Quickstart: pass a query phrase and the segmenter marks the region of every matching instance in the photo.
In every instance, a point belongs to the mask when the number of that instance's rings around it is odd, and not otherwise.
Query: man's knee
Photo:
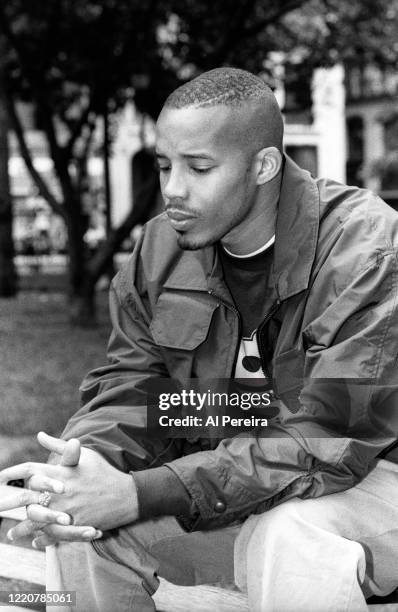
[[[78,567],[82,576],[89,562],[90,554],[95,554],[92,550],[92,546],[91,542],[62,542],[55,545],[46,547],[46,584],[48,590],[70,590],[76,586],[70,583],[79,579],[79,571],[75,571]]]
[[[290,500],[264,513],[250,517],[244,527],[248,530],[248,535],[259,540],[266,540],[269,546],[271,540],[277,540],[280,547],[284,541],[291,542],[295,532],[303,529],[303,521],[299,511],[300,500]]]

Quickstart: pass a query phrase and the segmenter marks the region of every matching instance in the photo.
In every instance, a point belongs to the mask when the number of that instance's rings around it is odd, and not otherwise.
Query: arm
[[[153,441],[146,444],[146,383],[152,377],[169,377],[160,350],[150,337],[149,331],[150,315],[147,310],[144,296],[140,295],[134,283],[138,266],[139,246],[137,246],[128,264],[117,276],[110,288],[109,303],[112,331],[108,347],[108,364],[87,374],[80,388],[82,408],[69,420],[62,435],[64,439],[78,438],[83,446],[99,452],[114,466],[123,471],[143,468],[153,461],[153,457],[164,450],[164,441]]]

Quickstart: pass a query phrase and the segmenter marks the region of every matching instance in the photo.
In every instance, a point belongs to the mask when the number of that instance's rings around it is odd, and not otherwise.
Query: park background
[[[25,459],[45,459],[34,438],[39,429],[57,436],[78,406],[78,387],[86,371],[103,363],[110,327],[107,309],[107,288],[111,277],[130,252],[143,223],[162,209],[153,157],[153,123],[166,97],[175,87],[203,71],[225,64],[245,68],[262,76],[274,90],[286,121],[286,152],[314,174],[374,189],[394,207],[398,202],[398,0],[174,0],[6,0],[0,6],[0,468]]]

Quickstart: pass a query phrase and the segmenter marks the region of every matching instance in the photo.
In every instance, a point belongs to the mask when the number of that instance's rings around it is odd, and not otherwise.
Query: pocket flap
[[[207,295],[197,294],[176,293],[168,291],[161,294],[155,307],[153,319],[150,325],[150,330],[156,343],[161,346],[189,350],[193,350],[203,342],[207,337],[213,313],[218,306],[217,302],[211,299]]]

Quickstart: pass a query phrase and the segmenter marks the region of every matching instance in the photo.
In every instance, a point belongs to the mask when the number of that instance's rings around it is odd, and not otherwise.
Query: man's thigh
[[[304,531],[308,525],[312,526],[360,544],[364,550],[366,562],[366,575],[363,587],[366,595],[387,593],[395,588],[398,582],[398,465],[380,459],[372,471],[356,486],[345,491],[314,499],[293,499],[261,515],[249,517],[236,540],[235,555],[240,584],[245,583],[244,570],[247,545],[254,531],[258,536],[263,522],[265,533],[273,528],[275,532],[279,527],[290,534],[291,546],[295,547],[295,530]],[[308,534],[314,533],[316,538],[316,529],[312,532],[308,529]],[[267,547],[266,537],[262,546]],[[325,550],[325,556],[330,551]]]
[[[187,533],[174,517],[167,516],[130,525],[107,533],[104,538],[93,543],[98,554],[128,566],[135,571],[147,568],[171,582],[181,585],[210,584],[231,585],[234,581],[234,542],[241,526],[232,526],[217,530]]]

